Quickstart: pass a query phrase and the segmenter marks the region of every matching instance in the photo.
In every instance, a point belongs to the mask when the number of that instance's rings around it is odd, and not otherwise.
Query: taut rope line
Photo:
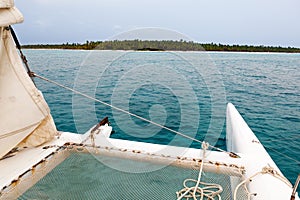
[[[46,78],[40,75],[33,73],[33,76],[41,79],[42,80],[43,80],[56,85],[70,91],[74,92],[74,93],[82,96],[94,101],[98,102],[114,109],[132,116],[147,122],[152,124],[169,131],[191,140],[197,142],[201,144],[204,141],[201,141],[192,137],[189,136],[182,133],[169,128],[157,123],[142,117],[135,114],[131,113],[130,112],[117,107],[100,100],[95,98],[76,90],[61,84],[52,80]],[[227,153],[231,156],[235,153],[224,151],[224,150],[217,147],[215,147],[211,145],[208,145],[213,149],[215,149],[219,151]]]
[[[293,161],[298,164],[300,164],[300,161],[297,160],[289,156],[278,151],[273,148],[264,146],[265,148],[275,152],[287,158],[288,159],[292,160]]]

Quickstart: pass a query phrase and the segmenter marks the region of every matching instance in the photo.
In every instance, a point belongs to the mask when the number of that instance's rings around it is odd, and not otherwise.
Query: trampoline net
[[[92,154],[72,153],[68,158],[50,172],[36,184],[24,193],[18,199],[24,200],[31,199],[122,199],[177,199],[176,192],[183,188],[183,181],[188,178],[197,179],[199,171],[191,169],[180,168],[173,166],[160,166],[154,163],[135,161],[111,157],[106,157]],[[223,188],[221,195],[222,199],[233,199],[233,193],[232,191],[240,181],[240,177],[204,172],[201,177],[201,181],[220,184]],[[122,169],[130,168],[131,170],[138,169],[137,171],[145,171],[142,173],[131,173],[114,169],[106,164],[108,163],[124,168]],[[238,199],[247,199],[247,194],[244,187],[240,187],[238,194]],[[153,169],[154,166],[158,170],[146,170]]]

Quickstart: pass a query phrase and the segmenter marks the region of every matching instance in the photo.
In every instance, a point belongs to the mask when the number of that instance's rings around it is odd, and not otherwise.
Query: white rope
[[[177,195],[177,200],[193,198],[195,200],[199,198],[201,200],[205,197],[210,200],[212,200],[216,197],[220,200],[221,200],[221,198],[220,194],[223,190],[222,186],[218,184],[209,183],[201,182],[201,179],[203,168],[205,156],[206,151],[209,146],[209,144],[204,142],[202,144],[203,153],[203,157],[201,163],[197,180],[193,179],[185,179],[183,183],[184,188],[176,193]],[[192,182],[197,184],[195,186],[191,187],[187,185],[188,182]],[[199,187],[202,185],[204,187]]]
[[[290,199],[295,198],[296,193],[300,180],[300,173],[297,178],[294,186],[293,189],[291,197],[292,198]]]
[[[275,169],[270,166],[267,166],[263,168],[262,171],[260,171],[256,173],[250,177],[244,180],[236,186],[234,193],[234,200],[238,199],[237,198],[237,192],[240,186],[246,184],[246,183],[251,181],[252,179],[260,174],[262,175],[265,174],[269,174],[280,180],[286,184],[290,187],[292,187],[291,183],[284,177],[278,173]],[[248,197],[248,199],[251,199],[251,195],[255,195],[251,193],[250,193]]]
[[[187,138],[193,141],[200,143],[202,143],[203,142],[199,140],[184,134],[180,132],[176,131],[157,123],[142,117],[135,114],[131,113],[130,112],[117,107],[100,100],[83,93],[66,86],[63,85],[59,83],[46,78],[42,76],[38,75],[34,73],[33,76],[41,79],[48,82],[56,85],[70,91],[74,92],[74,93],[82,96],[94,101],[98,102],[114,109],[122,112],[137,118],[147,122],[164,129],[179,135],[183,137]],[[208,145],[213,149],[215,149],[222,152],[230,154],[230,153],[219,148],[211,145]]]

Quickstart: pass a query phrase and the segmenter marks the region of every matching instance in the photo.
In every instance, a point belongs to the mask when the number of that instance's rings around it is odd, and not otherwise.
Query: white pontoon
[[[15,8],[13,0],[0,0],[0,7],[0,147],[0,199],[16,199],[25,194],[47,175],[53,171],[69,158],[73,156],[92,154],[96,159],[113,159],[103,165],[103,172],[101,171],[104,184],[94,189],[101,191],[100,196],[90,196],[90,198],[111,199],[125,198],[136,199],[205,199],[229,199],[278,200],[299,199],[292,185],[284,176],[233,105],[229,103],[227,107],[227,120],[226,125],[227,151],[213,151],[208,143],[202,142],[202,149],[187,148],[147,143],[110,138],[112,127],[104,120],[83,135],[57,131],[47,104],[42,94],[35,86],[30,76],[45,78],[27,71],[15,46],[13,31],[9,25],[23,21],[22,14]],[[144,170],[153,171],[169,166],[169,171],[162,173],[172,174],[174,178],[161,174],[151,178],[151,181],[140,182],[127,189],[117,187],[121,184],[109,182],[118,172],[108,173],[110,167],[122,171],[116,166],[110,166],[114,159],[119,163],[125,161],[133,162],[134,174]],[[53,197],[49,196],[40,196],[40,198],[55,198],[55,194],[66,181],[62,181],[52,193]],[[69,194],[68,198],[77,199],[82,198],[75,192]],[[148,189],[152,187],[161,188],[159,192]],[[99,173],[99,169],[95,167],[90,173]],[[140,187],[146,188],[145,191],[136,190]],[[172,180],[163,184],[164,179]],[[186,177],[186,172],[190,175],[190,177]],[[125,178],[129,175],[123,173]]]

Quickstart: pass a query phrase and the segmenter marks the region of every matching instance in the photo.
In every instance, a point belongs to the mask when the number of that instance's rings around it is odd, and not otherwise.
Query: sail
[[[42,93],[37,89],[28,75],[23,65],[14,43],[10,30],[6,27],[11,24],[21,22],[23,19],[22,15],[16,8],[8,6],[13,6],[13,2],[9,0],[1,0],[0,3],[0,158],[1,158],[14,148],[18,146],[27,147],[38,146],[52,139],[57,131],[48,106],[43,97]]]
[[[19,23],[23,21],[23,17],[19,10],[18,9],[14,7],[14,2],[11,0],[0,0],[0,27],[4,27],[12,24]]]
[[[0,8],[10,8],[14,7],[14,1],[12,0],[0,0]]]

